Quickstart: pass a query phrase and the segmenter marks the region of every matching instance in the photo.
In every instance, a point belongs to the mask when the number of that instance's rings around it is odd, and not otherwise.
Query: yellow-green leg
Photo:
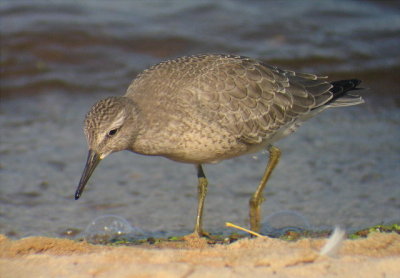
[[[198,236],[202,236],[206,235],[202,228],[202,220],[204,204],[207,193],[207,190],[208,182],[201,165],[200,163],[199,165],[197,165],[198,186],[198,205],[196,221],[194,233],[198,235]]]
[[[260,183],[257,189],[251,198],[249,202],[250,206],[250,226],[252,231],[259,232],[260,230],[260,219],[261,221],[260,209],[261,203],[264,201],[263,192],[267,182],[272,172],[278,163],[281,153],[280,149],[271,145],[270,145],[268,149],[269,153],[269,160]]]

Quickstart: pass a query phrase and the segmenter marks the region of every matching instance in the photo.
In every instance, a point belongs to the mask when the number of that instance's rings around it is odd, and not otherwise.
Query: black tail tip
[[[349,82],[353,83],[353,86],[354,88],[361,84],[362,81],[358,79],[350,79]]]
[[[358,85],[361,84],[361,80],[357,79],[348,79],[346,80],[340,80],[331,82],[332,87],[330,90],[334,95],[334,99],[339,97],[345,94],[346,92],[354,90],[358,90],[362,88],[357,88]]]
[[[340,80],[331,82],[331,83],[335,88],[335,86],[349,88],[354,88],[358,86],[362,81],[358,79],[348,79],[346,80]]]

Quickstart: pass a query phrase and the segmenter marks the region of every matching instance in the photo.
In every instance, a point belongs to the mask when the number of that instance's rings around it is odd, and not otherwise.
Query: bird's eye
[[[114,130],[110,130],[108,133],[109,136],[112,136],[116,134],[117,133],[117,129],[112,129]]]

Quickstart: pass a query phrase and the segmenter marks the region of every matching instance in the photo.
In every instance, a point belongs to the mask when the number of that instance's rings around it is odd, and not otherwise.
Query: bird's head
[[[87,161],[75,195],[75,199],[79,198],[86,184],[94,170],[101,160],[113,152],[129,149],[136,137],[138,128],[137,121],[137,111],[136,107],[131,99],[124,97],[109,97],[97,102],[90,110],[86,116],[84,124],[84,129],[89,149]]]

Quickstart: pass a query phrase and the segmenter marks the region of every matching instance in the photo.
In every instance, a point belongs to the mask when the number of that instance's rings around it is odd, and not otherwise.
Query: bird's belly
[[[137,139],[132,149],[134,152],[146,155],[153,155],[166,157],[172,160],[187,163],[199,164],[206,163],[214,163],[223,160],[242,155],[248,152],[250,146],[242,142],[227,131],[223,129],[215,130],[211,124],[200,126],[192,125],[190,129],[184,130],[183,128],[172,131],[154,132],[148,134]],[[161,136],[161,134],[168,134],[168,136]]]
[[[189,140],[182,139],[179,145],[179,147],[172,151],[160,154],[172,160],[187,163],[199,164],[208,163],[214,163],[241,155],[247,152],[248,146],[232,138],[221,138],[200,137],[196,138],[192,138]]]
[[[132,149],[135,152],[146,155],[162,156],[178,162],[197,164],[212,163],[239,156],[260,151],[269,145],[293,132],[297,126],[297,123],[292,123],[273,133],[263,138],[261,142],[246,142],[240,139],[237,134],[232,134],[231,132],[215,122],[209,121],[204,122],[194,120],[189,117],[183,117],[174,121],[169,121],[164,125],[147,125],[151,127],[146,132],[137,138]]]

